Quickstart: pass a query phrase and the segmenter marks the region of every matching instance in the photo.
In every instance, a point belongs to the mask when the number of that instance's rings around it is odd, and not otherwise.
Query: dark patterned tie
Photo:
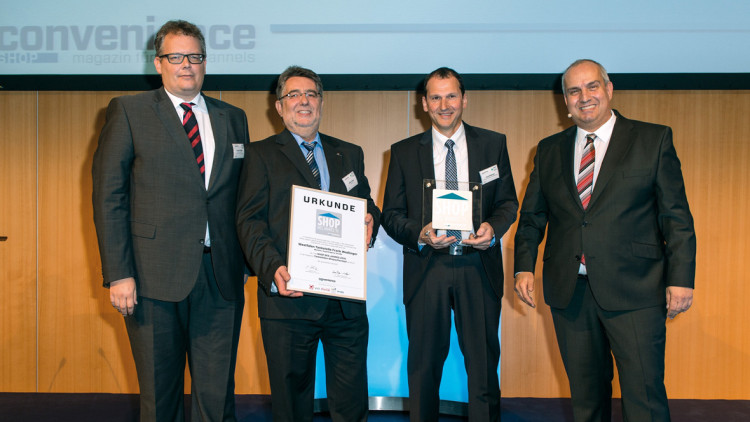
[[[187,102],[179,104],[185,112],[182,123],[192,147],[201,175],[205,182],[205,167],[203,150],[197,120],[192,109],[193,103],[188,103]]]
[[[594,141],[597,135],[593,134],[586,134],[586,143],[583,150],[580,165],[579,173],[577,181],[577,188],[582,205],[584,210],[586,210],[590,201],[593,188],[593,181],[595,162],[595,152]],[[585,257],[582,253],[581,261],[585,266]]]
[[[303,146],[309,151],[306,156],[306,160],[318,185],[318,189],[322,189],[321,180],[319,169],[314,156],[314,149],[316,145],[316,142],[303,142]]]
[[[445,181],[446,189],[451,190],[458,190],[457,167],[455,154],[453,150],[454,142],[450,139],[448,139],[445,144],[448,149],[445,164]],[[447,230],[446,232],[447,236],[455,236],[456,240],[452,245],[457,245],[462,240],[461,231],[457,230]]]

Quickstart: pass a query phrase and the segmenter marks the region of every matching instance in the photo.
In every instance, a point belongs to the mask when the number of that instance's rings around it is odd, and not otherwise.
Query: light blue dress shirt
[[[321,142],[319,133],[317,133],[315,140],[315,147],[313,150],[314,158],[318,167],[321,181],[321,189],[324,191],[329,191],[330,182],[330,178],[327,166],[327,163]],[[300,149],[304,157],[306,157],[308,153],[307,149],[303,144],[305,140],[297,134],[292,133],[293,136],[298,143]]]

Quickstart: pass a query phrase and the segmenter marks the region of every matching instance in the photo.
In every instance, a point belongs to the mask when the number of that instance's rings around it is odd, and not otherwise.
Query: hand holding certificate
[[[372,233],[372,217],[368,226],[366,219],[367,203],[362,199],[294,185],[292,189],[288,259],[290,279],[287,284],[287,288],[294,291],[360,301],[366,300],[366,241]]]

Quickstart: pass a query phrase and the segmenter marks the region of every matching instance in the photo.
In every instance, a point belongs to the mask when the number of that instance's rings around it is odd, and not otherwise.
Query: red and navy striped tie
[[[183,118],[182,123],[192,147],[201,175],[205,182],[205,167],[203,150],[197,120],[192,109],[193,103],[186,103],[181,103],[181,106],[185,111]]]

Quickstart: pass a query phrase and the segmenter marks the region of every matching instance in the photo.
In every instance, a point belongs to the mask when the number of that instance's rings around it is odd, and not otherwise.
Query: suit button
[[[587,221],[583,221],[582,224],[583,227],[585,227],[589,224],[588,223]]]
[[[200,239],[199,242],[202,246],[203,245],[205,241],[203,240],[205,239]]]

